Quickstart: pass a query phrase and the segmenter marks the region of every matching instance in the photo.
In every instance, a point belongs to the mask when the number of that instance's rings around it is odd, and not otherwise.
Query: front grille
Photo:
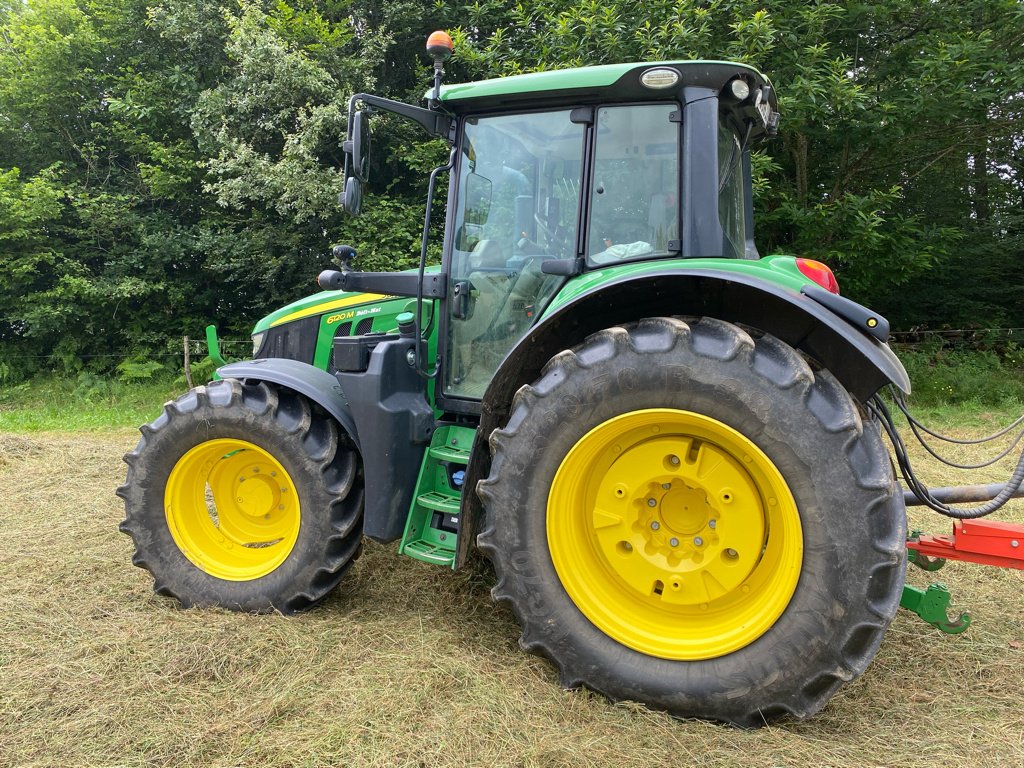
[[[312,364],[314,357],[320,321],[320,317],[316,315],[283,324],[269,329],[265,340],[257,356],[259,358],[286,358]]]

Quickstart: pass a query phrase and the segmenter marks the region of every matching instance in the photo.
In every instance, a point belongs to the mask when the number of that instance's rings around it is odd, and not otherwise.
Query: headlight
[[[266,335],[265,331],[264,333],[255,334],[251,336],[253,344],[253,351],[252,355],[254,359],[258,354],[262,345],[264,339]]]

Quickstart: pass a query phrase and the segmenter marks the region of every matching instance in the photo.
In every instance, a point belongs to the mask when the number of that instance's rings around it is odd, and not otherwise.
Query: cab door
[[[444,357],[444,397],[479,401],[502,359],[525,332],[565,279],[541,272],[543,261],[575,257],[577,251],[586,125],[572,120],[571,109],[517,114],[473,117],[465,119],[458,165],[457,188],[447,292],[447,353]]]

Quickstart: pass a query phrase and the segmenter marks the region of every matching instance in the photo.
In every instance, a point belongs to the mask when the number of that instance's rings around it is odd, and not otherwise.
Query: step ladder
[[[460,520],[461,496],[470,451],[475,435],[475,429],[453,425],[443,425],[436,429],[423,461],[412,506],[408,517],[399,552],[421,561],[454,567]]]

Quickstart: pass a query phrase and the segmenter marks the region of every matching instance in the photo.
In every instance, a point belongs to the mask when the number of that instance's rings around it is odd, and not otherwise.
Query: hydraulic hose
[[[1009,479],[995,497],[981,506],[970,508],[960,508],[945,504],[932,496],[928,489],[915,475],[905,445],[896,428],[891,414],[888,408],[879,396],[875,395],[868,402],[868,406],[879,419],[892,443],[898,464],[905,480],[913,493],[927,506],[942,515],[959,520],[977,519],[991,514],[1006,504],[1021,487],[1024,482],[1024,451],[1019,457],[1016,466]],[[1011,447],[1019,442],[1019,437]]]

